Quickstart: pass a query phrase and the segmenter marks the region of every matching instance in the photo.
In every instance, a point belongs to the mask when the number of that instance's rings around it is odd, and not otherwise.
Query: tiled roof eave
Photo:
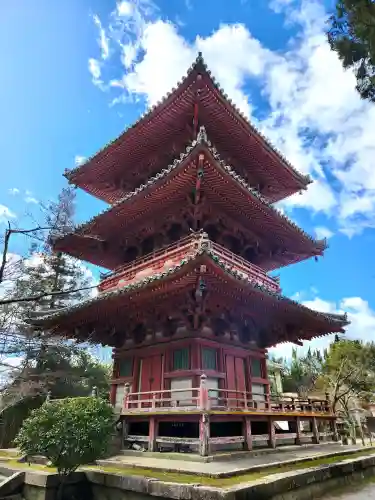
[[[310,315],[320,318],[334,325],[342,327],[346,326],[350,323],[347,318],[347,314],[341,315],[324,313],[313,310],[295,301],[276,292],[274,292],[252,280],[250,280],[240,272],[233,269],[219,258],[210,248],[210,240],[203,240],[199,249],[193,254],[181,260],[179,264],[174,266],[163,272],[145,278],[116,290],[105,292],[98,296],[87,300],[81,303],[59,311],[48,314],[42,313],[40,317],[29,318],[29,323],[39,326],[60,318],[65,317],[75,311],[83,309],[89,305],[110,299],[125,294],[134,292],[154,283],[175,275],[185,267],[194,262],[201,256],[206,256],[217,266],[223,270],[227,275],[250,287],[259,292],[296,307]]]
[[[200,71],[206,73],[221,97],[233,110],[234,115],[241,121],[253,136],[260,139],[263,147],[267,149],[270,154],[274,155],[302,186],[308,186],[312,181],[310,176],[301,174],[287,159],[249,120],[238,108],[221,87],[214,77],[204,61],[201,53],[199,53],[195,61],[180,82],[163,98],[142,115],[137,121],[117,137],[108,143],[89,158],[82,164],[70,170],[65,170],[64,175],[69,181],[74,183],[74,178],[89,168],[91,163],[108,148],[118,143],[131,131],[144,124],[151,119],[154,114],[159,111],[175,98],[179,90],[183,90],[183,88],[188,82],[190,75],[194,72]]]
[[[197,147],[206,146],[211,155],[224,171],[228,174],[252,196],[256,198],[264,204],[267,209],[276,214],[278,218],[298,232],[304,239],[314,246],[317,252],[323,252],[327,247],[327,240],[316,240],[313,238],[273,205],[262,195],[254,188],[249,185],[241,176],[237,174],[233,168],[225,163],[216,149],[207,138],[203,126],[196,140],[186,147],[185,152],[181,153],[179,158],[175,159],[174,162],[133,191],[127,194],[110,207],[105,209],[87,222],[80,225],[73,231],[67,234],[84,234],[90,230],[90,226],[104,214],[110,212],[151,187],[165,178],[174,170],[178,168],[193,152]]]

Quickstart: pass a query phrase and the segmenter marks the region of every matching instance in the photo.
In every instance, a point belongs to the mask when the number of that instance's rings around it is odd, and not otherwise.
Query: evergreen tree
[[[19,297],[24,297],[42,294],[48,290],[55,292],[84,289],[92,284],[90,277],[80,263],[76,259],[58,252],[53,251],[52,246],[55,239],[62,236],[74,228],[75,200],[75,191],[71,188],[64,188],[60,194],[56,202],[51,202],[45,209],[45,215],[44,226],[49,228],[47,236],[38,243],[34,241],[30,247],[29,258],[24,260],[21,276],[17,283],[14,294]],[[73,304],[85,298],[90,293],[87,289],[63,295],[42,298],[33,304],[27,303],[23,307],[26,312],[34,309],[47,310],[59,309]]]
[[[282,380],[284,392],[296,392],[302,396],[312,390],[322,371],[324,363],[324,359],[318,350],[312,351],[310,347],[305,355],[298,355],[297,349],[292,349],[292,358],[290,364],[286,364],[285,368],[282,372]]]
[[[53,241],[74,228],[74,209],[75,193],[72,188],[62,190],[56,202],[52,202],[43,208],[44,220],[38,225],[48,229],[46,233],[41,231],[33,233],[34,237],[28,253],[21,261],[16,281],[7,294],[19,299],[42,295],[49,291],[59,292],[73,290],[79,291],[62,295],[46,296],[36,301],[17,302],[6,307],[2,306],[2,312],[12,311],[13,342],[6,347],[8,354],[14,354],[23,358],[23,362],[16,372],[10,375],[6,385],[1,392],[0,419],[2,423],[0,437],[1,445],[7,445],[17,432],[23,420],[33,408],[40,406],[45,399],[47,392],[54,398],[89,396],[94,385],[98,388],[99,394],[103,397],[109,397],[109,367],[98,362],[84,349],[73,342],[54,337],[50,332],[36,331],[28,325],[27,319],[31,312],[41,310],[51,311],[72,305],[86,298],[92,291],[83,289],[92,285],[91,276],[77,260],[63,254],[52,252]]]
[[[100,363],[90,356],[84,349],[69,345],[59,344],[55,345],[49,344],[45,350],[43,363],[29,363],[14,379],[12,383],[2,394],[2,404],[0,432],[0,447],[12,446],[12,442],[24,420],[30,414],[31,410],[40,406],[45,401],[47,391],[54,398],[60,399],[68,397],[75,397],[90,396],[95,386],[100,397],[108,400],[110,383],[110,366]]]
[[[330,17],[329,24],[328,39],[331,47],[338,55],[342,63],[344,68],[352,68],[355,73],[357,81],[357,89],[361,97],[375,103],[375,4],[374,0],[337,0],[335,13]]]
[[[15,393],[15,402],[27,395],[38,393],[45,393],[55,385],[59,377],[64,378],[67,382],[72,375],[70,358],[78,355],[77,351],[73,344],[54,337],[50,332],[40,332],[27,325],[27,318],[33,311],[61,309],[84,299],[89,294],[91,290],[81,290],[91,285],[90,277],[80,263],[71,257],[58,253],[53,252],[52,245],[55,238],[61,236],[74,227],[74,205],[75,193],[72,188],[62,190],[56,202],[52,202],[44,209],[45,217],[41,227],[48,227],[48,232],[46,236],[32,243],[27,258],[23,259],[20,275],[11,293],[18,298],[38,296],[48,291],[59,292],[71,290],[80,290],[74,293],[44,297],[40,300],[32,302],[18,302],[15,306],[17,313],[16,323],[19,335],[16,347],[18,356],[23,356],[24,360],[16,379],[17,383],[11,385],[12,391],[8,389],[7,394],[9,400],[10,392]],[[59,366],[55,365],[59,360]]]

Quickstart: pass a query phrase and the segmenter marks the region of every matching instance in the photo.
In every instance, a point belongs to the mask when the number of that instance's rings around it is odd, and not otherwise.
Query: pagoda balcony
[[[196,253],[203,239],[209,244],[212,252],[225,264],[231,268],[246,275],[250,280],[255,282],[273,292],[280,293],[279,277],[271,277],[267,275],[265,271],[222,246],[207,239],[199,233],[195,233],[191,235],[181,239],[177,242],[135,260],[116,269],[114,272],[102,275],[102,280],[98,287],[99,292],[105,292],[112,291],[158,273],[165,271],[174,266],[179,264],[181,260],[193,255]]]
[[[202,384],[199,388],[167,389],[157,391],[141,392],[130,392],[130,384],[125,384],[125,393],[121,411],[122,415],[146,413],[162,413],[209,411],[235,411],[283,416],[309,416],[313,415],[320,416],[332,416],[333,412],[330,401],[326,399],[309,399],[285,397],[274,397],[262,393],[258,394],[227,389],[209,389]]]

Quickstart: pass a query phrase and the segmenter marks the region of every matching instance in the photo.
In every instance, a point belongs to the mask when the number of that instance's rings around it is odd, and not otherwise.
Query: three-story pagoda
[[[284,440],[317,442],[334,429],[334,417],[328,401],[274,399],[271,395],[266,363],[266,349],[285,341],[300,345],[306,340],[342,330],[348,323],[345,316],[316,312],[282,295],[278,278],[271,276],[269,272],[296,262],[322,255],[327,242],[313,239],[274,207],[274,203],[307,188],[311,180],[297,172],[243,116],[217,85],[199,54],[183,82],[136,123],[85,163],[65,175],[70,183],[109,203],[108,209],[55,242],[55,249],[109,270],[100,283],[97,297],[60,311],[41,315],[33,320],[35,325],[65,337],[112,346],[114,362],[111,401],[121,415],[124,447],[135,440],[152,450],[183,446],[198,448],[203,455],[226,446],[250,448],[262,445],[274,446]],[[303,433],[300,420],[309,420],[309,430]],[[275,422],[288,421],[282,432]]]

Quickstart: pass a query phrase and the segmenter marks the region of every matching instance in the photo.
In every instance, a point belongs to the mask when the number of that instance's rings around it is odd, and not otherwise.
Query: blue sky
[[[240,108],[300,170],[311,175],[316,181],[306,194],[294,196],[280,207],[296,222],[313,235],[328,236],[330,248],[317,264],[314,259],[281,271],[283,292],[317,309],[329,311],[347,310],[353,323],[349,330],[351,336],[373,339],[375,329],[375,310],[373,257],[375,212],[375,161],[371,122],[375,125],[375,107],[359,100],[354,88],[354,76],[349,72],[344,73],[335,55],[330,52],[323,33],[326,19],[333,2],[314,0],[204,0],[117,1],[113,0],[66,0],[62,2],[36,0],[32,2],[3,2],[0,8],[1,77],[0,82],[0,146],[2,151],[0,195],[0,229],[8,220],[21,226],[29,223],[24,214],[37,211],[37,202],[53,198],[66,183],[62,175],[65,168],[73,168],[78,157],[88,157],[135,121],[148,105],[153,104],[175,85],[201,49],[208,64],[224,89]],[[78,221],[84,221],[105,205],[80,192],[78,198]],[[25,240],[15,240],[12,250],[17,253],[25,252]],[[324,341],[320,340],[313,345],[322,346]]]

